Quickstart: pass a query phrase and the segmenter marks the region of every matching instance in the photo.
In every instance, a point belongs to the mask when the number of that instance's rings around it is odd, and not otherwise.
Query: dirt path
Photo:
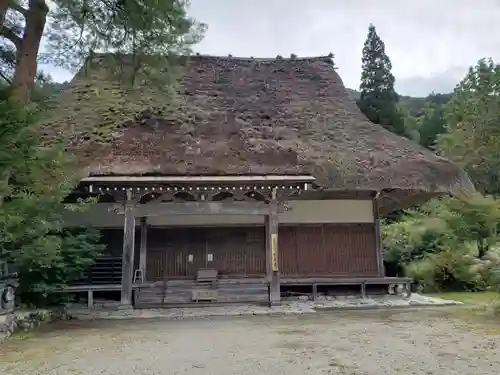
[[[215,375],[285,374],[290,375],[317,374],[368,374],[373,375],[406,374],[458,374],[463,375],[500,374],[500,367],[498,322],[492,325],[466,323],[450,316],[446,309],[436,310],[378,312],[361,311],[345,312],[326,312],[298,316],[221,318],[206,320],[161,321],[143,320],[84,322],[64,322],[50,331],[0,345],[0,373],[7,375],[21,374],[82,375],[192,374]]]

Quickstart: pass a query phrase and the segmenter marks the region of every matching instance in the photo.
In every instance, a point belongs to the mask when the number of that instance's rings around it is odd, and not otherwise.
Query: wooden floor
[[[241,278],[239,279],[220,279],[210,282],[199,282],[195,280],[172,280],[152,282],[146,282],[134,285],[134,306],[139,308],[152,307],[168,307],[182,305],[237,303],[267,303],[269,298],[269,283],[266,278]],[[367,285],[385,287],[392,284],[403,284],[406,288],[405,292],[409,295],[412,280],[408,278],[387,277],[355,278],[329,278],[321,277],[315,278],[311,277],[305,278],[282,278],[280,281],[282,289],[293,287],[304,287],[311,291],[306,293],[314,300],[318,295],[318,288],[329,286],[343,286],[359,288],[359,294],[365,298]],[[91,308],[93,301],[93,292],[102,291],[119,291],[122,287],[118,284],[110,285],[87,285],[69,286],[65,288],[65,292],[87,292],[89,305]]]
[[[156,306],[163,307],[182,304],[217,303],[266,303],[269,299],[269,283],[265,278],[255,279],[244,279],[222,279],[212,282],[201,283],[194,280],[172,280],[164,282],[145,283],[136,287],[134,303],[136,307]],[[314,300],[318,296],[318,287],[333,286],[349,286],[358,287],[359,293],[362,297],[366,297],[367,286],[379,286],[383,288],[393,284],[405,284],[407,295],[411,292],[410,285],[412,280],[408,278],[387,278],[383,277],[369,278],[323,278],[284,278],[280,280],[282,288],[297,286],[310,287],[310,297]]]
[[[310,284],[335,285],[358,285],[362,283],[369,284],[379,284],[383,285],[396,284],[402,284],[413,281],[411,278],[393,277],[346,277],[342,278],[338,277],[289,277],[285,278],[281,278],[279,282],[283,285],[290,284],[302,284],[306,285]]]

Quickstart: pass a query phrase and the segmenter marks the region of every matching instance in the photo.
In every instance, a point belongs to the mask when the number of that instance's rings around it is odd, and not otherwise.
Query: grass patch
[[[35,332],[33,332],[34,328],[32,330],[26,331],[19,331],[13,334],[13,335],[11,338],[11,340],[18,340],[18,341],[30,339],[34,337],[35,337]]]
[[[500,293],[496,292],[456,292],[434,293],[425,293],[427,295],[444,299],[448,300],[452,300],[462,302],[466,305],[473,306],[483,306],[488,305],[497,300],[500,302]]]
[[[463,304],[460,308],[447,309],[447,317],[456,320],[455,328],[463,330],[468,332],[473,331],[477,331],[484,332],[490,335],[500,336],[500,293],[496,292],[448,292],[444,293],[426,293],[426,295],[451,300],[462,302]]]

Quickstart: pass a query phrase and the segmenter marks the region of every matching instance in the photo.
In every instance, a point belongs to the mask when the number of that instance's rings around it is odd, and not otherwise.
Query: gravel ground
[[[361,298],[354,296],[338,296],[337,298],[321,296],[315,301],[304,300],[292,301],[285,301],[279,306],[270,307],[263,305],[247,304],[217,305],[195,308],[191,307],[183,308],[129,309],[101,308],[88,309],[87,307],[70,306],[66,313],[74,319],[81,320],[110,319],[151,318],[183,319],[188,318],[203,318],[221,316],[241,316],[314,313],[323,309],[366,309],[389,308],[404,308],[420,306],[449,306],[463,303],[414,293],[410,298],[404,298],[389,295],[382,297]]]
[[[283,374],[292,375],[315,374],[385,375],[394,374],[438,374],[483,375],[500,373],[500,360],[499,351],[500,339],[499,322],[467,321],[457,313],[462,307],[380,311],[324,311],[313,314],[278,316],[217,317],[208,319],[160,320],[149,319],[59,322],[32,335],[8,341],[0,345],[0,374],[94,375],[181,374],[226,375]]]

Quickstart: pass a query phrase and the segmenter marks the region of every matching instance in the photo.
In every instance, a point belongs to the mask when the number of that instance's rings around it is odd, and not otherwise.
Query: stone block
[[[133,310],[133,306],[130,304],[122,304],[118,305],[116,309],[122,311],[126,311]]]

